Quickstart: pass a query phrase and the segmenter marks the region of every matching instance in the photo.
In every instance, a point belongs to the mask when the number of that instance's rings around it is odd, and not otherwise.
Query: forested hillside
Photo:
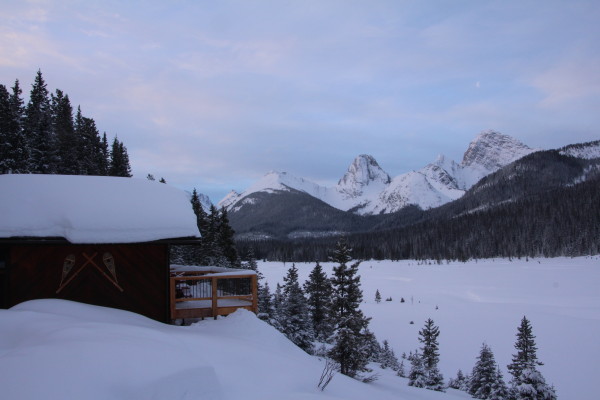
[[[531,154],[483,179],[459,200],[428,211],[413,210],[391,214],[371,229],[347,234],[348,240],[353,249],[355,257],[366,259],[452,259],[465,260],[470,258],[578,255],[597,254],[600,250],[600,159],[589,160],[562,155],[557,151],[545,151]],[[300,261],[326,260],[327,249],[333,247],[335,237],[321,239],[287,240],[238,241],[239,248],[254,247],[257,257],[273,260]]]

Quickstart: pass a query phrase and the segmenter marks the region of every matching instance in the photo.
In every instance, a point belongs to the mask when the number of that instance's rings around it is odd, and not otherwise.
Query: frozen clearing
[[[502,369],[506,382],[510,379],[505,366],[511,361],[518,324],[524,315],[531,321],[538,348],[538,358],[545,364],[540,370],[548,383],[555,385],[559,399],[594,400],[598,398],[597,381],[597,363],[600,358],[600,257],[508,260],[503,259],[421,265],[414,261],[364,261],[359,268],[364,296],[363,311],[372,319],[370,327],[380,341],[387,339],[398,356],[418,348],[418,333],[427,318],[432,318],[440,328],[440,368],[446,380],[455,376],[458,369],[470,373],[483,342],[489,345]],[[291,264],[265,262],[258,265],[273,291],[277,282],[283,283],[283,276]],[[296,263],[301,281],[305,281],[315,264]],[[377,305],[374,299],[377,288],[384,300]],[[323,263],[323,267],[331,277],[332,263]],[[399,303],[402,296],[406,303]],[[384,301],[392,296],[392,302]]]

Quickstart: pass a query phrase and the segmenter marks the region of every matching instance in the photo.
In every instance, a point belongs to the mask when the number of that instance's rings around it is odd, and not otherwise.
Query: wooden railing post
[[[217,319],[218,305],[218,290],[217,277],[212,277],[211,281],[212,293],[212,313],[215,320]]]

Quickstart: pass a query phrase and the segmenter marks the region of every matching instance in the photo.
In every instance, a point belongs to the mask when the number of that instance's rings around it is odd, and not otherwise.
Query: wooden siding
[[[131,311],[162,322],[169,322],[169,265],[168,244],[144,244],[86,245],[56,244],[14,244],[9,246],[6,267],[6,306],[10,307],[28,300],[44,298],[58,298]],[[73,260],[71,269],[65,275],[63,267],[69,258]],[[108,266],[111,262],[103,257],[109,253],[114,263],[114,276]]]

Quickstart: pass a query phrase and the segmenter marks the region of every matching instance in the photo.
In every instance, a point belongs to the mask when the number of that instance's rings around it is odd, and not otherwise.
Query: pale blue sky
[[[334,184],[357,154],[371,154],[392,177],[423,166],[442,154],[459,162],[469,142],[482,130],[494,129],[512,136],[535,148],[551,148],[600,138],[600,1],[455,0],[369,1],[300,0],[170,1],[31,1],[3,0],[0,9],[0,83],[10,86],[19,78],[27,98],[36,70],[41,69],[50,90],[62,89],[86,116],[93,117],[100,130],[119,137],[127,145],[135,177],[143,177],[150,173],[184,189],[196,188],[218,202],[231,188],[241,191],[270,170],[284,171],[325,184]]]

